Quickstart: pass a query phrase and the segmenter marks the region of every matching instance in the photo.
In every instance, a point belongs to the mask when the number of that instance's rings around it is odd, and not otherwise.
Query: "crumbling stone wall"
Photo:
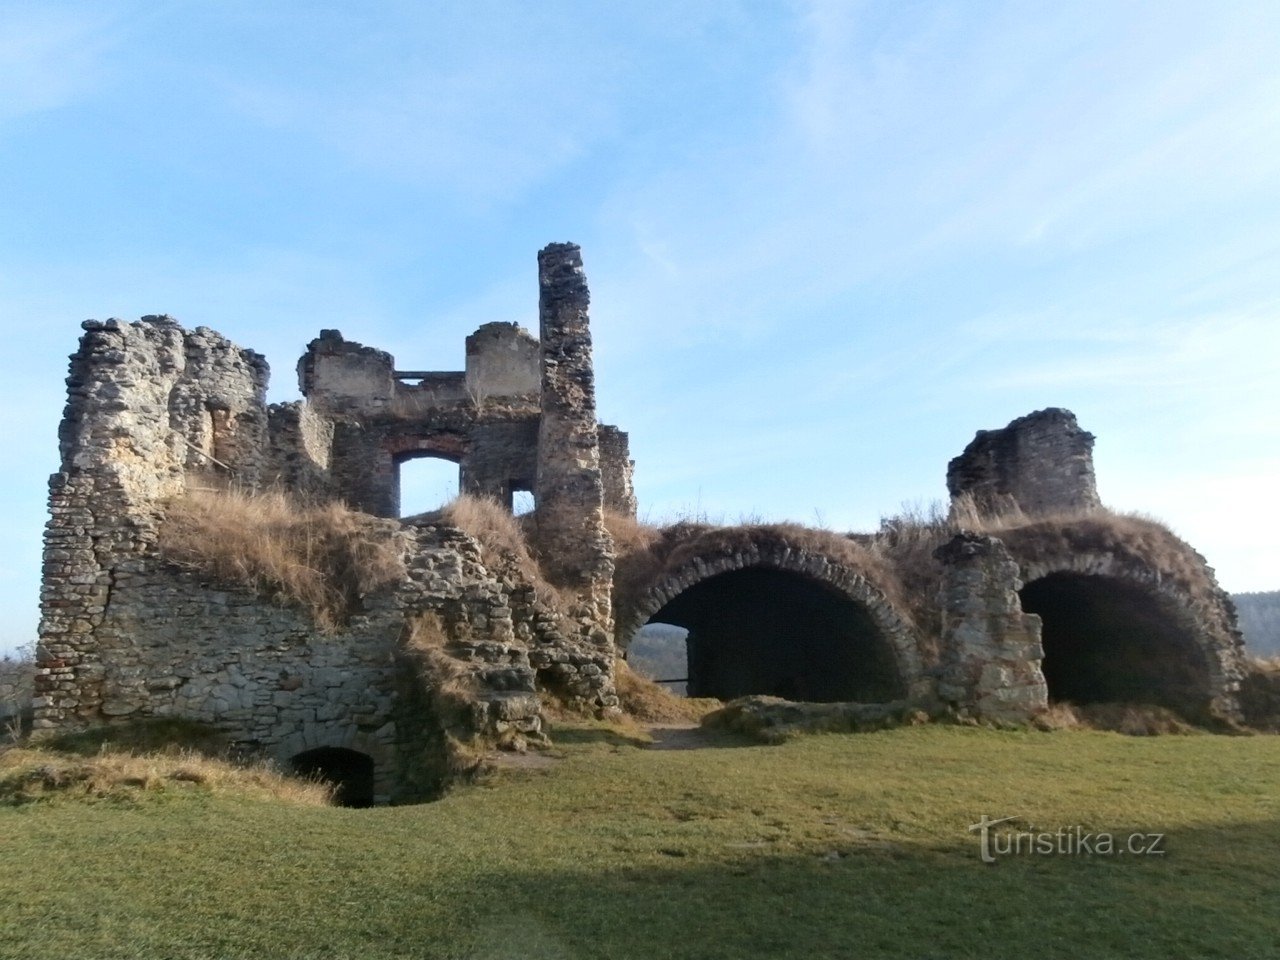
[[[516,564],[482,560],[478,543],[444,524],[388,523],[398,530],[408,573],[397,587],[367,598],[342,629],[325,635],[301,611],[169,565],[157,544],[168,501],[193,487],[281,488],[311,499],[341,498],[388,519],[398,512],[398,464],[409,457],[434,454],[459,463],[463,489],[510,502],[512,491],[534,489],[540,464],[548,476],[572,474],[578,456],[596,460],[594,521],[600,532],[602,499],[594,427],[594,399],[556,393],[554,421],[572,408],[572,451],[552,427],[551,448],[540,456],[544,366],[555,367],[569,343],[568,381],[553,370],[544,378],[575,390],[592,373],[585,313],[564,331],[551,323],[551,349],[514,324],[487,324],[468,339],[465,372],[396,371],[392,356],[324,330],[298,364],[304,401],[266,406],[266,361],[205,328],[187,332],[168,317],[147,317],[137,323],[90,321],[70,367],[68,408],[60,432],[62,465],[51,481],[35,709],[35,727],[43,731],[147,717],[174,716],[215,723],[243,746],[281,759],[318,747],[347,747],[375,759],[375,791],[382,800],[424,795],[438,788],[451,744],[482,737],[541,736],[540,690],[549,690],[574,706],[616,711],[608,591],[611,557],[608,537],[582,538],[583,523],[551,508],[543,532],[594,546],[596,577],[575,580],[567,609],[541,597]],[[414,624],[429,615],[442,624],[440,656],[424,661],[405,645]],[[426,662],[459,682],[468,708],[445,718]]]
[[[598,428],[599,451],[605,508],[632,518],[637,514],[637,501],[634,489],[633,478],[635,464],[630,455],[628,434],[615,426],[600,424]]]
[[[576,595],[580,603],[578,614],[584,629],[603,648],[610,644],[613,544],[603,522],[604,484],[600,466],[591,343],[588,313],[589,297],[579,248],[572,244],[550,244],[539,253],[542,418],[540,422],[535,497],[538,550],[548,579],[557,586]]]
[[[967,494],[982,514],[998,514],[1016,508],[1029,515],[1088,510],[1100,506],[1092,458],[1094,436],[1082,430],[1071,412],[1060,408],[1048,408],[1014,420],[1003,429],[979,431],[973,441],[947,467],[947,487],[953,501]]]
[[[67,406],[59,434],[62,467],[50,480],[50,518],[45,537],[35,727],[49,728],[71,718],[81,723],[104,716],[115,706],[109,676],[138,670],[129,623],[113,616],[113,609],[128,593],[154,547],[165,500],[215,471],[248,485],[256,484],[266,462],[266,364],[259,355],[240,349],[206,327],[186,332],[168,317],[149,316],[136,323],[86,321],[80,347],[71,360]]]
[[[540,338],[510,323],[486,324],[467,339],[464,371],[402,371],[388,354],[323,330],[298,363],[303,401],[266,406],[266,361],[206,328],[186,331],[169,317],[149,316],[136,323],[88,321],[68,378],[68,404],[59,434],[61,465],[51,480],[33,724],[42,731],[153,716],[185,717],[216,724],[243,746],[281,759],[322,747],[347,747],[374,758],[376,796],[383,800],[430,796],[456,769],[459,744],[489,737],[517,744],[543,736],[539,693],[552,692],[574,706],[608,712],[619,706],[612,679],[614,546],[604,526],[604,511],[637,512],[627,433],[597,422],[587,288],[579,248],[552,244],[538,254]],[[1058,519],[1055,538],[961,535],[942,549],[941,654],[932,651],[905,610],[917,608],[902,586],[848,565],[839,540],[825,549],[728,537],[736,548],[688,552],[619,613],[620,640],[667,604],[724,573],[763,569],[802,578],[866,621],[892,661],[907,703],[927,706],[936,698],[981,717],[1032,718],[1047,702],[1039,620],[1023,611],[1018,590],[1057,573],[1108,579],[1145,591],[1204,663],[1202,698],[1211,717],[1235,719],[1243,653],[1232,607],[1199,554],[1177,541],[1166,564],[1123,545],[1088,546]],[[384,520],[403,553],[406,577],[362,602],[340,629],[322,634],[303,612],[168,564],[157,542],[167,503],[190,488],[227,485],[253,491],[270,484],[312,499],[342,499]],[[1086,514],[1099,506],[1091,458],[1092,439],[1068,411],[1050,408],[979,435],[948,467],[948,490],[990,516],[1015,507],[1034,518],[1065,511]],[[461,489],[508,503],[517,489],[535,492],[534,546],[557,597],[531,581],[518,562],[429,516],[399,521],[398,465],[416,456],[437,456],[459,464]],[[861,644],[871,633],[850,628],[827,631]]]
[[[944,580],[940,599],[943,613],[942,652],[937,696],[953,707],[986,719],[1018,721],[1032,718],[1047,707],[1047,687],[1040,666],[1044,653],[1040,641],[1040,619],[1023,611],[1019,601],[1019,569],[1002,542],[994,537],[960,533],[936,552],[944,567]]]

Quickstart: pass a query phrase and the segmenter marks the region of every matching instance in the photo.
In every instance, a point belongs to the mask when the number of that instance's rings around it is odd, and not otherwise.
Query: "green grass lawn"
[[[430,805],[364,811],[296,806],[210,794],[198,786],[175,787],[131,801],[54,800],[0,808],[0,958],[210,957],[645,957],[1162,958],[1280,956],[1280,737],[1201,736],[1138,738],[1088,731],[1041,733],[924,726],[864,734],[814,736],[771,747],[725,740],[697,750],[652,750],[600,729],[564,730],[559,740],[563,761],[544,771],[510,771]],[[968,826],[982,816],[1020,816],[1024,826],[1165,834],[1163,857],[1014,856],[986,866]]]

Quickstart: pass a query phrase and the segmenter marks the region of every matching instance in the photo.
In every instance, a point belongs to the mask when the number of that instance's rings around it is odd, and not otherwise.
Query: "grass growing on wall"
[[[1086,731],[1042,733],[924,725],[868,734],[811,736],[768,748],[720,738],[699,749],[647,750],[641,736],[590,726],[562,731],[559,764],[509,771],[429,805],[367,810],[296,806],[192,789],[151,805],[61,801],[0,808],[0,832],[7,863],[27,865],[0,873],[0,956],[121,958],[518,957],[732,960],[785,957],[968,958],[1273,958],[1279,938],[1280,737],[1132,737]],[[984,814],[1045,831],[1077,827],[1093,832],[1163,834],[1164,856],[1023,855],[984,865],[971,826]]]
[[[279,602],[302,606],[322,630],[331,631],[341,626],[367,595],[400,579],[404,574],[403,546],[395,540],[396,525],[358,512],[338,503],[304,504],[279,491],[254,493],[232,490],[191,490],[171,504],[161,529],[159,546],[166,559],[177,565],[227,583],[253,589]]]

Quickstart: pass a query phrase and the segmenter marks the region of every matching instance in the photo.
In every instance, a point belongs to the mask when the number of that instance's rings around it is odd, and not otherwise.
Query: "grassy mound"
[[[164,557],[176,565],[233,585],[249,588],[277,602],[303,607],[321,630],[336,631],[360,605],[364,597],[404,576],[403,548],[395,539],[396,525],[349,509],[339,503],[303,504],[281,492],[249,493],[234,491],[192,490],[171,504],[160,532],[159,546]]]
[[[720,701],[707,698],[689,698],[678,696],[659,684],[633,671],[624,660],[615,660],[614,680],[622,711],[629,717],[642,723],[671,723],[696,722],[709,712],[722,706]]]

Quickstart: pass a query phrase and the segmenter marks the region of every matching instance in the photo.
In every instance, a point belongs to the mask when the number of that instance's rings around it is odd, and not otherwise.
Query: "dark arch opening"
[[[1208,709],[1208,677],[1205,659],[1186,621],[1162,598],[1142,586],[1112,577],[1056,572],[1027,584],[1020,592],[1023,610],[1040,616],[1043,622],[1044,672],[1050,700],[1087,704],[1109,702],[1160,705],[1195,718]]]
[[[395,460],[398,513],[400,517],[413,516],[440,508],[457,497],[459,490],[460,468],[455,460],[433,454],[412,453],[399,456]]]
[[[827,702],[853,701],[883,702],[906,695],[891,647],[866,607],[818,581],[788,571],[755,567],[715,575],[680,593],[652,616],[649,622],[675,625],[686,628],[688,695],[726,699],[753,694],[766,694],[798,701]]]
[[[361,808],[373,806],[374,800],[374,762],[370,756],[361,752],[344,748],[324,747],[303,752],[292,758],[291,765],[296,775],[324,780],[334,785],[333,803],[340,806]]]

